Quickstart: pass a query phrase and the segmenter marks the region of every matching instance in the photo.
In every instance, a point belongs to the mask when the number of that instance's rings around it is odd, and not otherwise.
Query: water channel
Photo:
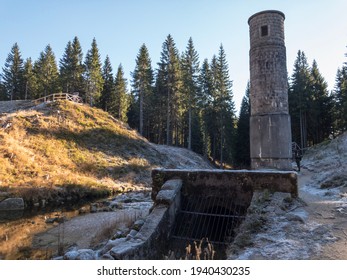
[[[103,200],[84,202],[71,205],[63,205],[54,209],[44,208],[35,208],[29,211],[13,212],[15,211],[0,211],[0,260],[41,259],[52,259],[67,250],[73,246],[82,248],[92,246],[97,247],[99,242],[107,240],[121,224],[125,227],[127,222],[132,221],[147,213],[152,204],[149,194],[133,192],[112,197]]]

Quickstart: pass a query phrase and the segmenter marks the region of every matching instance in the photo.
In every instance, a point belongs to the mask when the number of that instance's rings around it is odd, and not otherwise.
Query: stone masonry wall
[[[176,217],[177,212],[180,208],[180,201],[182,184],[182,180],[178,179],[174,180],[169,180],[162,184],[160,191],[156,193],[153,209],[145,221],[139,232],[136,235],[109,241],[109,243],[101,250],[99,258],[103,259],[118,260],[127,260],[160,259],[166,252],[167,242]]]
[[[182,190],[182,195],[191,195],[209,197],[207,196],[224,197],[229,197],[240,205],[248,206],[255,190],[263,190],[267,189],[271,192],[283,192],[290,193],[293,197],[297,197],[298,193],[297,186],[297,175],[295,172],[283,171],[260,171],[238,170],[188,170],[166,169],[152,169],[152,179],[153,183],[152,190],[152,198],[155,199],[162,188],[163,183],[168,180],[177,179],[181,179],[183,183]]]
[[[288,102],[288,92],[287,75],[285,38],[284,33],[284,21],[285,17],[282,12],[269,10],[261,12],[254,15],[249,18],[250,42],[250,92],[251,114],[250,122],[251,164],[253,169],[274,168],[272,169],[291,170],[291,129]]]

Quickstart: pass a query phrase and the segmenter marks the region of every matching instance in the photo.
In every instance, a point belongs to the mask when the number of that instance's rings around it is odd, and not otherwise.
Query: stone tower
[[[250,98],[251,106],[250,129],[250,145],[251,163],[252,169],[260,169],[265,168],[284,170],[291,170],[291,160],[292,156],[291,143],[291,130],[290,117],[288,111],[288,92],[286,58],[286,51],[284,39],[284,23],[285,17],[283,13],[279,11],[270,10],[257,13],[250,17],[248,21],[250,32]]]

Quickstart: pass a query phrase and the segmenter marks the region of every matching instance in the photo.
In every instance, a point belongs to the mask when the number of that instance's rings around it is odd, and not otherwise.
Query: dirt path
[[[346,260],[347,260],[347,213],[343,212],[345,203],[336,197],[336,195],[332,195],[329,190],[321,190],[308,187],[312,180],[313,173],[305,169],[299,174],[299,196],[307,205],[303,207],[309,215],[308,220],[320,224],[329,226],[332,233],[332,235],[337,239],[322,246],[320,254],[312,257],[315,259]]]

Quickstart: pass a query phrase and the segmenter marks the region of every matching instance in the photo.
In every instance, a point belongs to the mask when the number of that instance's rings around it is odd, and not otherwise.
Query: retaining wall
[[[156,197],[162,186],[165,181],[173,179],[181,179],[183,183],[182,195],[197,195],[223,197],[227,196],[242,205],[248,206],[254,191],[267,189],[271,192],[284,192],[289,193],[294,197],[298,197],[297,182],[297,173],[291,171],[251,170],[202,170],[198,169],[194,170],[158,169],[154,169],[152,172],[153,187],[152,188],[152,200]]]
[[[162,185],[154,200],[154,205],[152,211],[146,219],[144,224],[136,235],[132,237],[130,236],[115,241],[106,246],[102,253],[101,259],[127,260],[132,259],[140,260],[145,259],[159,259],[167,252],[166,248],[175,219],[177,212],[180,208],[180,194],[182,186],[182,180],[178,179],[179,180],[169,180]]]

